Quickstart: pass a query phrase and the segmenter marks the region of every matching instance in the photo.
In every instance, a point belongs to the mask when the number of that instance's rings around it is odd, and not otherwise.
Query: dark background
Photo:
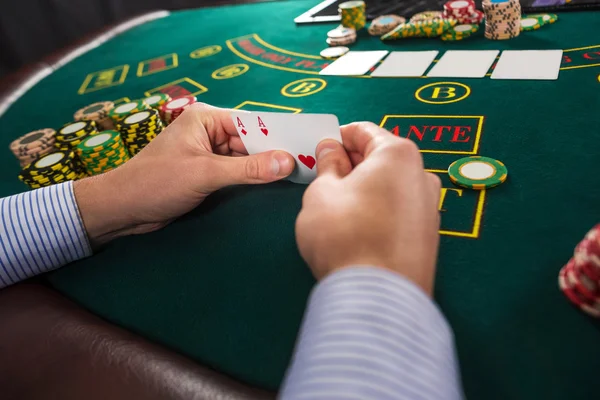
[[[0,79],[22,66],[41,60],[46,56],[79,40],[90,34],[110,25],[143,13],[158,10],[173,10],[230,4],[255,2],[261,0],[0,0]]]
[[[0,79],[23,66],[42,60],[45,56],[83,39],[88,35],[99,31],[103,28],[141,14],[157,10],[176,10],[190,8],[217,6],[227,4],[246,3],[276,0],[0,0]],[[524,11],[531,11],[531,6],[540,7],[538,11],[547,11],[578,10],[599,7],[600,0],[572,0],[569,4],[563,5],[566,0],[520,0]],[[366,0],[367,5],[377,2],[389,4],[400,9],[419,3],[419,11],[428,9],[441,10],[443,4],[447,0]],[[481,0],[476,0],[479,9],[481,9]],[[335,4],[332,8],[335,15],[337,7]],[[322,0],[315,0],[313,4],[317,4]]]

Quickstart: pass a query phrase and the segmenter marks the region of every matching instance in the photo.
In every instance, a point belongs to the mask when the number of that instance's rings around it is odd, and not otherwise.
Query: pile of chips
[[[391,14],[392,15],[383,15],[376,18],[372,21],[368,29],[368,34],[375,36],[380,36],[386,34],[390,32],[398,26],[406,22],[406,19],[400,16]]]
[[[328,45],[333,47],[338,46],[345,46],[351,44],[355,42],[357,38],[356,30],[352,28],[348,28],[341,26],[329,31],[327,34],[327,39],[326,41]]]
[[[560,270],[558,281],[560,289],[570,301],[585,313],[596,318],[600,318],[600,223],[588,232],[584,238],[576,247],[574,251],[574,255],[564,267]]]
[[[19,179],[30,187],[34,189],[71,180],[79,179],[86,176],[81,170],[73,151],[57,151],[43,156],[36,161],[24,167],[19,176]]]
[[[402,38],[419,37],[439,37],[456,25],[457,21],[453,19],[434,19],[432,20],[428,20],[416,22],[412,22],[401,24],[390,32],[382,36],[380,40],[393,40]]]
[[[121,138],[119,132],[112,130],[107,130],[88,137],[81,142],[76,148],[77,153],[82,164],[89,175],[94,175],[109,171],[123,164],[130,159],[129,154]]]
[[[122,120],[129,115],[136,112],[149,109],[151,107],[142,100],[135,101],[124,103],[118,106],[113,108],[111,112],[110,111],[109,116],[113,121],[116,126]]]
[[[15,140],[10,145],[10,149],[20,162],[22,168],[23,167],[35,161],[42,156],[54,151],[55,137],[55,132],[53,129],[48,128],[30,132]]]
[[[484,17],[484,13],[482,11],[476,10],[476,3],[472,0],[453,0],[445,3],[444,5],[443,18],[452,18],[457,20],[459,24],[472,24],[479,25],[482,21]]]
[[[511,39],[519,36],[521,29],[521,7],[518,0],[509,0],[499,3],[495,3],[490,0],[483,0],[482,4],[485,15],[485,38],[493,40],[502,40]]]
[[[172,100],[166,103],[159,108],[160,115],[162,119],[167,125],[173,122],[178,116],[182,114],[185,109],[192,104],[196,102],[196,96],[183,96]]]
[[[96,121],[78,121],[76,122],[71,122],[64,125],[55,135],[56,139],[54,145],[57,149],[65,151],[71,150],[88,136],[98,133]]]
[[[121,121],[118,126],[123,142],[125,143],[129,152],[132,156],[136,154],[140,151],[164,129],[158,110],[153,109],[138,112],[130,115]]]
[[[360,0],[350,1],[344,2],[339,5],[339,11],[341,18],[341,22],[342,26],[353,29],[358,30],[362,29],[366,24],[366,7],[365,2]]]
[[[144,103],[150,107],[156,109],[160,108],[163,105],[171,100],[171,97],[167,94],[163,93],[160,93],[147,97],[143,99]]]
[[[74,115],[74,121],[94,121],[100,129],[113,129],[114,127],[112,121],[109,117],[109,114],[114,107],[114,103],[110,101],[105,101],[92,104],[77,111]]]

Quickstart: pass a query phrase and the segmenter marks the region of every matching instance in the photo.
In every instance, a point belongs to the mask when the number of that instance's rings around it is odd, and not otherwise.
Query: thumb
[[[317,158],[317,176],[319,177],[327,174],[331,174],[340,178],[341,178],[347,175],[351,172],[352,167],[350,159],[342,144],[335,140],[329,139],[325,139],[319,143],[316,150]]]
[[[284,151],[276,150],[247,156],[235,157],[220,157],[222,162],[218,169],[220,170],[215,174],[216,186],[223,187],[238,184],[259,184],[273,182],[284,178],[290,175],[294,169],[295,163],[293,156]]]

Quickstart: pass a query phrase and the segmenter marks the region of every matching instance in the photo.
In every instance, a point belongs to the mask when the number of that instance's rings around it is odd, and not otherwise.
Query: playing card
[[[539,80],[554,80],[558,79],[563,52],[562,50],[528,50],[522,51],[512,50],[508,50],[503,52],[491,76],[491,79],[516,79]]]
[[[336,75],[340,76],[363,75],[367,73],[375,64],[388,54],[388,51],[384,50],[378,51],[351,51],[336,60],[321,71],[320,72],[321,75]]]
[[[499,53],[499,50],[484,50],[482,51],[447,51],[426,76],[431,77],[466,78],[484,78]]]
[[[391,52],[376,70],[370,75],[377,77],[417,77],[422,76],[438,54],[438,51],[404,51],[402,52]]]
[[[269,132],[267,128],[259,125],[262,120],[255,118],[257,113],[241,110],[231,110],[231,116],[239,135],[249,154],[254,154],[270,150],[268,139]]]
[[[334,115],[328,114],[297,114],[266,112],[248,112],[237,110],[231,110],[232,119],[249,154],[254,154],[270,150],[283,150],[289,153],[295,158],[296,166],[293,172],[288,179],[293,182],[300,183],[309,183],[316,178],[316,158],[315,151],[319,142],[327,138],[342,142],[338,118]]]

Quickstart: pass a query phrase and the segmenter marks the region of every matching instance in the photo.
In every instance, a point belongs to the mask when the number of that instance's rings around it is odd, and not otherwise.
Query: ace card
[[[271,150],[283,150],[291,154],[295,160],[295,169],[288,178],[291,182],[308,184],[316,178],[316,148],[319,142],[328,138],[342,142],[338,118],[334,115],[328,114],[297,114],[266,112],[251,112],[236,110],[231,110],[231,116],[239,135],[249,154],[254,154]]]

